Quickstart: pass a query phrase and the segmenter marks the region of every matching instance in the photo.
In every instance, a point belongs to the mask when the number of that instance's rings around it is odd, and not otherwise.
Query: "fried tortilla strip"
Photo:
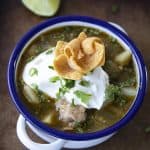
[[[56,58],[54,61],[54,68],[61,77],[68,79],[76,80],[80,80],[81,79],[83,75],[79,72],[71,68],[68,64],[68,62],[66,56],[63,54],[62,54],[57,57]]]
[[[83,41],[81,44],[81,48],[82,47],[84,53],[88,55],[93,54],[96,50],[95,46],[95,42],[101,42],[101,40],[99,38],[95,37],[90,37],[88,38],[87,38],[84,40]]]
[[[64,47],[66,46],[67,42],[62,41],[58,41],[56,45],[55,52],[55,57],[56,57],[64,53]]]
[[[82,76],[87,73],[94,69],[98,66],[103,66],[105,62],[105,48],[103,43],[100,38],[96,37],[87,37],[85,33],[83,32],[81,32],[78,37],[74,39],[67,43],[62,41],[57,42],[55,55],[56,57],[54,61],[54,67],[56,71],[57,71],[59,75],[65,78],[75,80],[81,79]]]

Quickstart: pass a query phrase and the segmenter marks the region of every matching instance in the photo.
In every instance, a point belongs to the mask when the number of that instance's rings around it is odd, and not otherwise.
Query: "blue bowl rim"
[[[138,110],[141,105],[144,98],[145,93],[147,85],[147,73],[143,58],[140,52],[131,39],[124,33],[115,27],[104,21],[92,17],[84,16],[62,16],[47,20],[35,26],[25,34],[15,47],[11,55],[8,65],[7,75],[8,85],[9,92],[14,104],[16,105],[18,111],[23,115],[25,119],[38,129],[43,131],[48,134],[55,137],[68,140],[87,140],[98,139],[98,138],[106,136],[115,132],[118,130],[130,121],[134,116]],[[90,133],[81,133],[83,134],[77,133],[69,133],[52,128],[49,127],[35,118],[35,117],[31,115],[27,109],[21,101],[17,93],[15,82],[15,65],[21,51],[25,45],[32,37],[43,29],[49,26],[62,22],[67,22],[70,21],[80,21],[89,23],[97,25],[106,28],[112,32],[120,38],[128,45],[132,52],[136,60],[138,66],[139,72],[139,88],[136,99],[135,99],[134,103],[131,108],[128,112],[121,120],[109,127],[102,130]]]

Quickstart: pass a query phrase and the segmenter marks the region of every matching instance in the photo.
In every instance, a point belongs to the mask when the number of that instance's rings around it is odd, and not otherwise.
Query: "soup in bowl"
[[[142,56],[139,51],[128,36],[113,26],[103,21],[87,17],[69,16],[71,17],[62,17],[51,19],[35,27],[28,32],[17,45],[11,56],[8,69],[8,83],[10,94],[20,113],[35,127],[51,135],[62,139],[75,140],[91,140],[106,136],[115,132],[128,122],[135,114],[140,106],[144,96],[146,87],[146,71]]]

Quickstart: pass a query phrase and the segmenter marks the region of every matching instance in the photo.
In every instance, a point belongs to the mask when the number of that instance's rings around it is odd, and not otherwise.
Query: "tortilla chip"
[[[81,32],[78,36],[78,38],[81,42],[87,38],[87,35],[83,32]]]
[[[75,80],[79,80],[81,79],[83,75],[79,72],[73,69],[68,65],[68,61],[65,55],[63,54],[60,55],[54,59],[54,68],[61,77],[68,79]]]
[[[56,71],[57,71],[59,75],[65,78],[75,80],[81,79],[82,76],[90,71],[94,69],[98,66],[103,66],[105,62],[105,48],[100,38],[96,37],[87,37],[85,33],[83,32],[81,32],[78,37],[74,39],[67,43],[62,41],[58,41],[56,47],[55,52],[56,50],[55,55],[56,57],[54,61],[54,67]]]
[[[95,51],[95,42],[101,42],[99,38],[95,37],[91,37],[87,38],[84,40],[83,41],[81,44],[81,46],[85,54],[89,55],[94,53]]]
[[[100,66],[104,65],[105,61],[105,50],[104,45],[100,44],[96,42],[94,44],[95,49],[95,53],[92,54],[94,55],[86,55],[82,58],[84,59],[77,59],[74,57],[70,57],[69,61],[68,61],[71,68],[72,68],[82,73],[86,73],[92,70],[98,66]]]
[[[59,56],[59,55],[64,53],[64,48],[67,43],[67,42],[62,41],[58,41],[56,45],[55,52],[55,57]]]
[[[81,64],[79,60],[73,57],[70,57],[70,59],[68,61],[69,66],[75,70],[76,70],[82,73],[85,73],[84,69],[81,67]],[[80,58],[80,60],[81,60],[81,59]]]
[[[80,45],[81,41],[77,38],[75,39],[74,39],[67,44],[64,48],[64,54],[69,58],[71,56],[72,56],[79,59],[83,57],[84,55],[81,49]]]

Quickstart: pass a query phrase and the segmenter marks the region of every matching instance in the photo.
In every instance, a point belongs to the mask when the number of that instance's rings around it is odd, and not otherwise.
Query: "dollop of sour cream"
[[[103,105],[105,101],[105,90],[109,83],[109,79],[108,75],[101,67],[97,67],[94,71],[87,74],[88,75],[83,76],[82,80],[76,80],[75,83],[74,87],[73,87],[67,92],[63,95],[63,98],[70,103],[74,102],[74,105],[81,105],[88,109],[94,108],[100,110]],[[59,75],[57,73],[52,67],[49,66],[53,66],[54,53],[52,51],[50,54],[48,50],[38,55],[38,56],[28,63],[26,65],[23,72],[23,79],[26,84],[32,88],[33,88],[33,84],[38,86],[38,89],[49,96],[55,99],[61,85],[61,82],[50,82],[50,79]],[[75,93],[75,91],[81,91],[90,95],[89,99],[86,103],[79,98]],[[81,85],[81,81],[87,81],[89,84],[89,86],[85,86]]]

